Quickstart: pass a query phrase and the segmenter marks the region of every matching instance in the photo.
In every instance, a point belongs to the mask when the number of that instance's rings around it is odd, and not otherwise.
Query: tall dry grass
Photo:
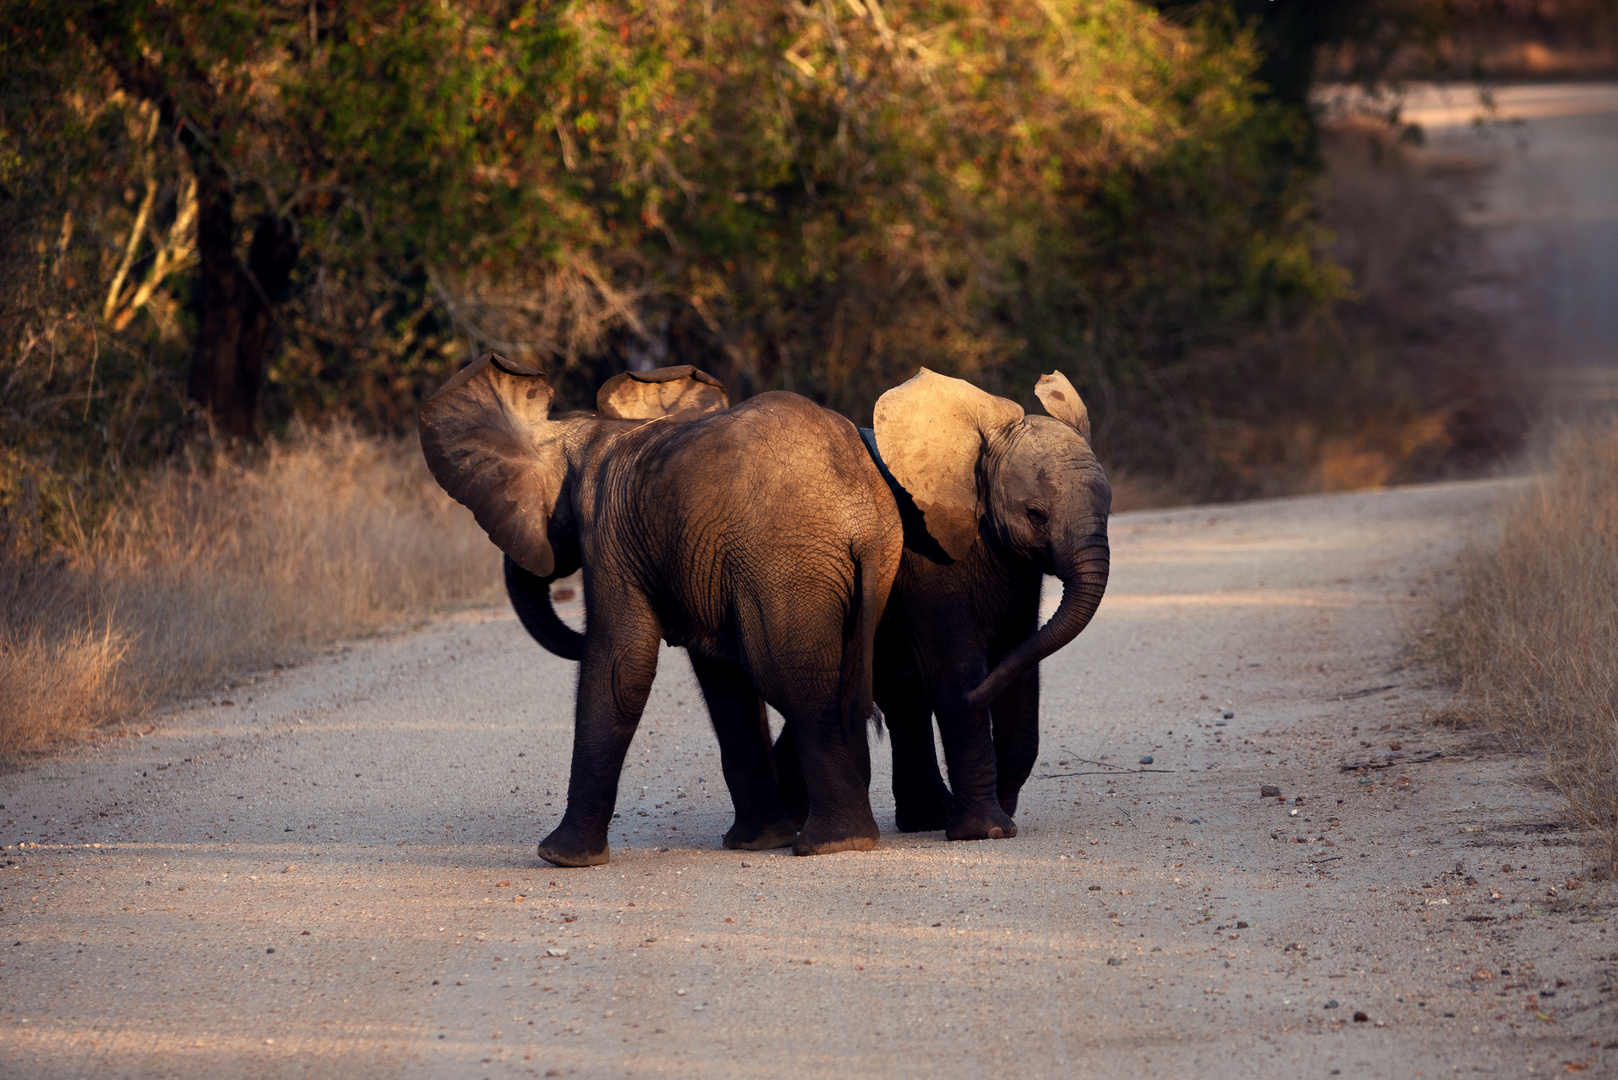
[[[299,431],[245,465],[225,456],[168,467],[140,486],[66,551],[9,555],[0,566],[0,753],[27,751],[101,725],[135,718],[159,702],[217,686],[234,675],[293,657],[324,642],[369,633],[425,614],[498,596],[499,558],[467,512],[446,497],[428,475],[414,442],[375,440],[341,426],[322,431]]]
[[[1464,597],[1452,620],[1453,659],[1461,679],[1461,711],[1516,743],[1544,751],[1548,777],[1564,795],[1576,820],[1599,837],[1606,871],[1618,874],[1618,418],[1562,431],[1554,441],[1548,466],[1528,489],[1502,509],[1502,538],[1493,550],[1474,556],[1464,567]]]

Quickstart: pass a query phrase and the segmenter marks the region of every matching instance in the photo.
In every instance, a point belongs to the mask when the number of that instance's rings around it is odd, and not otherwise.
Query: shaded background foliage
[[[1414,0],[1145,5],[1124,0],[791,0],[743,5],[639,1],[349,0],[3,0],[0,4],[0,498],[14,543],[71,539],[147,470],[205,437],[247,444],[292,422],[348,417],[380,435],[409,431],[418,402],[467,358],[491,346],[549,369],[566,404],[588,405],[600,380],[621,369],[691,361],[721,376],[736,399],[770,388],[794,389],[864,421],[877,394],[924,364],[1024,400],[1038,372],[1062,366],[1092,399],[1105,459],[1213,498],[1268,490],[1266,477],[1375,422],[1401,437],[1433,409],[1433,389],[1367,360],[1346,277],[1321,226],[1320,152],[1306,95],[1322,55],[1346,71],[1370,72],[1440,41],[1456,4]],[[1420,468],[1439,469],[1497,437],[1486,430],[1471,441],[1441,432]]]

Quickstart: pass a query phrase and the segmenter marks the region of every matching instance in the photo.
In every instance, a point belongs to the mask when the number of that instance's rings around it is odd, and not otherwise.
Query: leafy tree
[[[1262,97],[1255,40],[1221,12],[1174,22],[1131,0],[790,0],[744,5],[681,4],[666,0],[283,1],[244,5],[208,0],[0,0],[0,193],[9,230],[0,240],[0,274],[22,286],[0,301],[0,333],[14,363],[0,405],[54,474],[100,475],[161,454],[201,418],[240,439],[294,416],[357,413],[379,430],[409,429],[417,402],[469,354],[493,346],[546,366],[575,404],[613,369],[687,361],[715,370],[739,397],[771,387],[796,389],[863,419],[878,392],[925,364],[1021,397],[1037,372],[1062,364],[1095,392],[1113,455],[1158,465],[1186,451],[1230,372],[1197,357],[1318,308],[1337,290],[1337,273],[1317,258],[1310,176],[1279,150],[1304,137],[1296,114]]]

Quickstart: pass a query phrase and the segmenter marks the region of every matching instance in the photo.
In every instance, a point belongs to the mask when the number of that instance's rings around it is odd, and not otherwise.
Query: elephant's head
[[[728,400],[718,380],[688,365],[620,374],[603,385],[597,396],[598,414],[576,413],[550,418],[553,390],[544,374],[489,352],[454,376],[423,407],[418,422],[423,451],[432,475],[453,498],[467,506],[492,540],[507,556],[507,582],[530,575],[526,592],[542,601],[519,613],[528,629],[550,650],[575,661],[583,656],[582,637],[557,618],[548,601],[549,583],[579,568],[579,544],[569,494],[586,455],[611,450],[606,444],[652,420],[685,423],[728,408]]]
[[[977,543],[1028,560],[1063,581],[1063,599],[1050,621],[1010,652],[969,696],[968,704],[980,708],[996,698],[1015,677],[1070,642],[1091,620],[1104,593],[1110,566],[1107,526],[1112,492],[1092,449],[1087,411],[1077,392],[1060,372],[1040,377],[1035,393],[1050,416],[1027,416],[1016,403],[987,393],[966,382],[923,369],[916,377],[882,395],[875,406],[874,432],[882,459],[922,512],[927,531],[951,559],[963,560]]]

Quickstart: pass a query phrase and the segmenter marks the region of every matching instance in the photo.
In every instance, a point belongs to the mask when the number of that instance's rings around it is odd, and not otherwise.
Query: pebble
[[[1107,966],[1121,966],[1123,962],[1120,958],[1110,957],[1107,960]]]
[[[1262,785],[1260,791],[1261,798],[1280,797],[1282,793],[1280,787],[1273,785]]]
[[[1139,759],[1139,763],[1143,765],[1150,765],[1154,763],[1154,759],[1152,755],[1148,754],[1143,756]]]
[[[1330,999],[1324,1006],[1325,1009],[1333,1009],[1339,1007],[1340,1003],[1337,999]]]
[[[1222,714],[1223,718],[1227,720],[1233,719],[1235,715],[1234,711],[1230,710],[1225,710]]]

